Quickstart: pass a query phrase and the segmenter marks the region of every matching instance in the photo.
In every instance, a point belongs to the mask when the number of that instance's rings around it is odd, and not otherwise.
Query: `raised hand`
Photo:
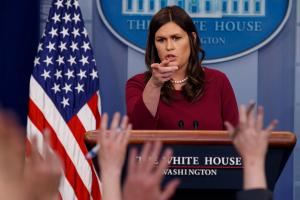
[[[100,168],[102,182],[103,188],[102,196],[103,200],[121,200],[121,174],[125,159],[127,148],[128,143],[130,135],[131,126],[128,122],[128,117],[126,116],[123,117],[122,122],[120,122],[120,113],[115,113],[112,120],[111,124],[110,129],[107,129],[108,125],[108,117],[106,113],[102,117],[100,133],[98,137],[98,143],[100,146],[100,148],[98,156],[98,160]]]
[[[240,120],[239,125],[235,128],[228,122],[224,122],[229,132],[233,139],[233,143],[240,154],[244,159],[253,158],[257,159],[258,157],[264,159],[267,149],[268,143],[268,139],[272,130],[274,129],[277,123],[277,120],[273,120],[266,129],[263,129],[264,112],[263,107],[259,106],[257,113],[257,117],[255,117],[254,110],[254,105],[250,104],[247,109],[244,105],[241,105],[239,110]]]
[[[25,191],[23,187],[23,176],[25,156],[25,145],[24,141],[25,133],[24,129],[18,122],[15,117],[11,112],[0,110],[0,199],[10,199],[14,200],[17,199],[26,199],[25,195]],[[16,193],[16,187],[19,190]]]
[[[127,147],[130,135],[131,125],[128,124],[128,117],[124,115],[120,124],[120,113],[115,113],[113,117],[110,129],[107,129],[108,123],[108,115],[106,114],[103,115],[101,120],[101,131],[98,138],[98,142],[101,148],[98,155],[99,165],[103,171],[110,170],[108,171],[117,170],[119,174],[122,169],[124,162],[126,154]]]
[[[172,150],[168,149],[163,152],[162,159],[158,160],[159,156],[162,146],[160,142],[153,143],[146,143],[143,147],[141,154],[141,159],[137,162],[137,150],[133,148],[130,152],[128,169],[127,176],[124,186],[123,191],[123,199],[126,200],[166,200],[170,198],[174,193],[179,184],[179,180],[177,179],[170,181],[164,189],[161,189],[161,183],[164,176],[163,171],[168,168],[168,161],[172,155]],[[157,160],[159,163],[157,166]]]
[[[37,139],[32,137],[31,144],[31,155],[27,158],[26,163],[24,175],[24,179],[25,187],[30,196],[35,199],[48,200],[53,200],[58,199],[58,189],[60,182],[61,176],[63,172],[63,166],[58,156],[50,148],[50,138],[49,134],[46,130],[45,132],[42,152],[43,158],[38,150]]]
[[[225,124],[233,141],[235,147],[241,156],[243,160],[244,190],[262,188],[266,190],[267,186],[265,174],[265,159],[267,151],[268,145],[268,139],[272,131],[277,124],[277,120],[273,120],[266,129],[263,129],[263,124],[264,112],[263,107],[260,106],[258,109],[256,118],[253,109],[255,104],[250,104],[247,108],[242,105],[239,110],[240,120],[239,124],[235,129],[229,122],[225,122]]]

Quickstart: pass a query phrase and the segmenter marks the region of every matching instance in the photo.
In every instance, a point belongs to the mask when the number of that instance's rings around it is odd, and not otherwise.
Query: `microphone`
[[[178,127],[181,129],[185,128],[184,127],[184,121],[183,120],[179,120],[178,123]]]
[[[193,121],[193,126],[195,130],[198,130],[199,126],[199,122],[196,120]]]

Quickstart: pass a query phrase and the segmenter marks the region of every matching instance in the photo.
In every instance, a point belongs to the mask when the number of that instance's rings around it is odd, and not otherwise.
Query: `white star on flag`
[[[79,95],[80,92],[84,92],[83,88],[84,86],[84,84],[79,84],[78,82],[78,84],[75,88],[77,91]]]
[[[42,51],[43,50],[42,46],[44,45],[41,43],[39,43],[38,48],[38,52]]]
[[[65,63],[64,61],[64,57],[59,55],[57,60],[56,60],[59,66]]]
[[[71,87],[73,85],[65,83],[65,86],[61,89],[65,90],[65,93],[68,94],[68,92],[72,92]]]
[[[54,22],[55,25],[56,23],[62,21],[60,19],[60,15],[55,13],[53,17],[51,18]]]
[[[43,74],[40,75],[45,78],[43,79],[46,80],[47,78],[51,78],[50,75],[50,70],[48,71],[46,71],[45,68]]]
[[[56,73],[54,75],[56,78],[56,80],[59,80],[57,79],[62,78],[62,70],[56,70]]]
[[[49,66],[49,64],[53,64],[52,59],[52,57],[48,57],[48,55],[45,60],[42,62],[46,63],[47,66]]]
[[[77,62],[75,61],[76,57],[73,57],[71,54],[70,57],[68,61],[70,63],[70,67],[71,66],[77,63]]]
[[[88,56],[85,57],[83,54],[82,57],[80,61],[84,67],[85,64],[89,64],[88,60]]]
[[[60,52],[63,52],[63,50],[67,50],[66,45],[68,43],[64,42],[61,41],[59,46],[58,47],[60,50]]]
[[[35,67],[40,64],[39,60],[41,59],[39,57],[35,57],[34,62],[34,67]]]
[[[73,75],[74,71],[75,70],[71,70],[69,68],[67,73],[65,73],[65,77],[66,75],[68,77],[68,81],[70,78],[74,78],[74,73]]]
[[[66,25],[68,22],[71,22],[70,14],[68,14],[66,13],[63,18],[63,19],[65,22]]]
[[[78,0],[75,0],[73,5],[74,5],[77,10],[79,6]]]
[[[54,46],[55,46],[55,43],[53,43],[49,42],[48,46],[46,47],[49,51],[50,53],[52,50],[56,50]]]
[[[80,80],[83,80],[81,79],[88,77],[86,75],[86,71],[85,70],[81,70],[80,68],[80,72],[76,75],[80,77]]]
[[[89,43],[83,42],[83,45],[80,47],[83,48],[85,52],[86,52],[86,51],[91,49],[89,45]]]
[[[54,86],[50,89],[54,90],[54,92],[55,94],[60,91],[61,91],[59,87],[60,87],[60,85],[55,83],[54,82]]]
[[[72,45],[70,47],[74,53],[75,50],[79,50],[77,46],[78,44],[72,41]]]
[[[63,9],[63,0],[57,0],[56,3],[53,4],[57,6],[57,8],[58,10],[61,6]]]
[[[68,106],[69,106],[69,98],[67,98],[63,97],[63,101],[60,103],[63,104],[64,109],[65,107]]]
[[[82,33],[86,38],[88,35],[86,28],[84,28],[82,32]]]
[[[78,14],[79,15],[75,14],[73,15],[75,16],[71,19],[74,20],[75,24],[76,24],[81,21],[80,19],[80,15]]]
[[[79,31],[79,29],[75,28],[74,27],[72,33],[75,39],[76,39],[77,36],[80,36]]]
[[[59,33],[63,35],[63,39],[64,38],[67,36],[69,36],[68,30],[69,32],[68,28],[63,27],[62,31]]]
[[[51,31],[49,33],[53,39],[54,36],[58,36],[57,30],[59,29],[55,29],[52,27]]]
[[[93,69],[92,72],[91,74],[90,72],[90,75],[92,78],[93,81],[94,79],[99,77],[98,76],[97,71]]]
[[[71,1],[72,0],[68,0],[66,3],[67,8],[68,10],[71,6],[72,8]]]

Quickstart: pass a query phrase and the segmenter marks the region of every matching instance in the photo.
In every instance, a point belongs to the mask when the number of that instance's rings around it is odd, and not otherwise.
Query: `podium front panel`
[[[211,189],[238,190],[242,189],[243,183],[243,165],[242,160],[238,153],[235,150],[232,145],[199,145],[165,144],[164,149],[169,147],[173,149],[173,156],[169,161],[169,168],[164,171],[165,177],[163,184],[164,185],[173,178],[179,178],[181,181],[179,188],[184,189]],[[290,150],[279,148],[269,148],[266,160],[266,172],[268,185],[269,189],[273,189],[280,174],[290,154]],[[141,144],[131,144],[129,149],[134,146],[141,150]],[[138,154],[136,160],[141,159]],[[126,162],[125,166],[127,166]]]

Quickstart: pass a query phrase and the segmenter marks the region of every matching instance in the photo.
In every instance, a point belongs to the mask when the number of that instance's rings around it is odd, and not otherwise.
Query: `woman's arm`
[[[238,124],[239,120],[239,116],[237,103],[233,88],[232,87],[229,80],[228,79],[225,74],[224,74],[222,82],[221,100],[222,102],[222,117],[224,122],[227,121],[234,125],[235,126]],[[223,129],[227,128],[224,125]]]
[[[98,143],[100,146],[100,148],[98,156],[98,160],[100,168],[100,172],[102,181],[102,200],[121,200],[121,174],[125,159],[127,147],[129,139],[131,127],[128,123],[128,119],[125,115],[120,123],[120,113],[115,113],[112,120],[110,128],[108,128],[108,118],[107,114],[103,114],[101,121],[101,127],[100,132],[98,138]]]
[[[144,77],[142,76],[135,77],[131,79],[127,82],[126,89],[126,98],[127,112],[134,129],[155,129],[156,124],[158,108],[162,86],[166,81],[170,80],[173,74],[178,68],[177,66],[169,66],[169,61],[166,60],[159,64],[155,63],[151,65],[152,69],[152,76],[144,87]]]
[[[156,127],[156,122],[157,116],[154,117],[150,112],[146,106],[143,99],[143,94],[145,87],[144,79],[144,75],[138,75],[128,80],[126,86],[126,102],[127,114],[131,123],[132,123],[133,129],[155,129]]]
[[[151,65],[152,71],[152,76],[146,85],[146,86],[143,93],[143,100],[148,110],[149,110],[153,117],[156,116],[158,104],[159,102],[161,90],[163,84],[171,79],[173,74],[178,68],[177,66],[169,66],[169,60],[165,60],[161,63],[154,63]]]

